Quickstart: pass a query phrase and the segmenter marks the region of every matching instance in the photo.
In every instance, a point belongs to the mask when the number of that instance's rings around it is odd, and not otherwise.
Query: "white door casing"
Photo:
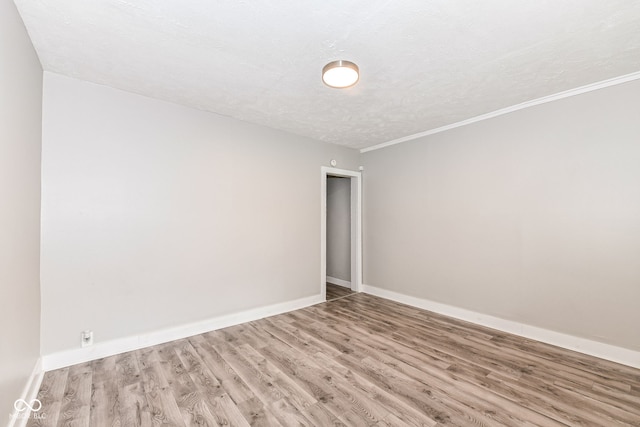
[[[362,291],[362,173],[354,171],[322,166],[321,171],[321,271],[320,283],[322,300],[326,300],[326,269],[327,259],[326,255],[327,245],[326,239],[327,223],[327,177],[332,176],[350,178],[351,184],[351,289],[356,292]]]

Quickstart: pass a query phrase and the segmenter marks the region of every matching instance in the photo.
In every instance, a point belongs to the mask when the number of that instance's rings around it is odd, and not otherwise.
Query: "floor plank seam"
[[[329,302],[333,302],[346,298],[350,297],[356,294],[354,293],[355,294],[343,295],[345,296],[336,297],[326,301],[327,303]]]

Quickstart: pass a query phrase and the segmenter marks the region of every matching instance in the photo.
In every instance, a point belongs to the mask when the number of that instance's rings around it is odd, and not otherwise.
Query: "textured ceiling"
[[[436,128],[533,99],[640,70],[640,1],[634,0],[296,0],[15,0],[43,65],[46,70],[185,105],[333,143],[360,149]],[[341,91],[323,86],[320,75],[323,65],[338,58],[356,62],[361,70],[361,80],[355,87]]]

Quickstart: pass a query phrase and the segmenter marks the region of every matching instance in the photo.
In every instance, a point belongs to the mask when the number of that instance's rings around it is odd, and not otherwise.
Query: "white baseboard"
[[[42,365],[42,358],[39,357],[20,397],[21,399],[30,404],[36,399],[41,385],[44,374],[44,371]],[[8,424],[8,427],[25,427],[31,416],[31,411],[26,411],[19,413],[14,410]]]
[[[351,289],[351,282],[329,276],[327,276],[326,279],[327,282],[333,284]]]
[[[140,335],[122,338],[101,343],[97,343],[92,346],[64,351],[43,356],[43,371],[49,371],[110,356],[199,334],[295,310],[324,302],[320,294],[309,297],[248,310],[237,313],[221,316],[202,321]]]
[[[407,295],[368,285],[363,285],[363,292],[426,310],[520,336],[600,358],[636,368],[640,368],[640,352],[562,333],[488,315],[428,300]]]

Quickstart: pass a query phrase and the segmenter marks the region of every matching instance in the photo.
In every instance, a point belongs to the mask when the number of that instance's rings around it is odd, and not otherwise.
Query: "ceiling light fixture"
[[[347,88],[356,84],[359,80],[359,68],[355,63],[343,60],[337,60],[325,65],[322,71],[322,81],[328,86],[334,88]]]

